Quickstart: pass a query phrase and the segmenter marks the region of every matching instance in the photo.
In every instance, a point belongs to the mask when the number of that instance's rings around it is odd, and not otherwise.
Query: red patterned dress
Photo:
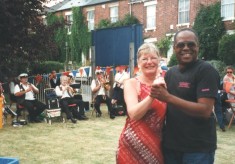
[[[116,162],[119,164],[162,164],[164,163],[161,146],[162,133],[162,129],[165,117],[166,109],[166,103],[164,103],[155,99],[152,104],[152,107],[139,121],[131,120],[128,115],[125,126],[123,130],[119,139],[119,146],[118,146]],[[144,98],[148,96],[150,91],[150,87],[140,82],[140,93],[138,96],[139,101],[143,100]]]

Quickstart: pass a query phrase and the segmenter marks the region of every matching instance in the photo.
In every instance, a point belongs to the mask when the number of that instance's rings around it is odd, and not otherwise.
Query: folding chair
[[[225,101],[228,102],[230,105],[230,109],[231,107],[232,113],[233,113],[231,118],[229,122],[228,129],[229,129],[234,119],[235,115],[235,106],[232,104],[235,104],[235,99],[229,99]]]
[[[51,125],[52,123],[52,118],[58,117],[59,118],[64,122],[64,120],[61,114],[61,109],[59,104],[59,100],[56,96],[55,91],[54,93],[54,88],[48,88],[44,89],[45,96],[47,108],[44,112],[45,114],[45,121]]]

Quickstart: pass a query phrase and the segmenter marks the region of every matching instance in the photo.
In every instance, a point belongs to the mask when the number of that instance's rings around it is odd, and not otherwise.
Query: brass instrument
[[[110,82],[103,76],[102,77],[100,80],[101,84],[107,92],[108,91],[112,88],[111,87]]]

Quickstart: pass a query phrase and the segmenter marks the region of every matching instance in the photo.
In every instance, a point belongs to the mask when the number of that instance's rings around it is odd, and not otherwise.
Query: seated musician
[[[15,84],[14,93],[17,98],[17,103],[24,106],[28,111],[29,115],[29,121],[32,123],[37,123],[42,121],[37,117],[47,108],[45,104],[39,101],[35,98],[35,94],[38,94],[39,92],[38,88],[36,87],[32,84],[28,82],[28,74],[24,73],[23,73],[19,75],[19,77],[20,83],[16,85]],[[20,111],[18,110],[17,109],[17,114],[20,115]]]
[[[103,72],[102,70],[98,70],[94,73],[96,74],[96,79],[93,79],[91,84],[91,88],[92,92],[94,95],[94,105],[95,109],[98,114],[98,118],[99,117],[103,114],[102,113],[100,109],[100,104],[102,103],[106,103],[107,106],[110,114],[110,118],[113,119],[115,118],[115,115],[113,109],[112,110],[111,100],[107,94],[107,90],[106,92],[105,87],[106,81],[104,77]]]
[[[74,95],[74,99],[75,99],[80,103],[78,104],[83,103],[84,105],[83,99],[82,101],[82,96],[78,94],[78,90],[80,89],[75,87],[75,88],[70,84],[76,84],[74,78],[73,74],[71,73],[70,72],[68,76],[67,74],[68,78],[68,82],[73,89]],[[75,118],[79,120],[88,120],[88,117],[86,117],[85,112],[85,107],[83,108],[79,108],[78,111],[77,115],[75,115]]]
[[[125,70],[126,67],[124,66],[120,66],[122,67],[117,67],[116,70],[118,71],[115,76],[115,81],[113,85],[113,94],[111,103],[114,104],[116,103],[122,105],[126,108],[124,98],[123,87],[124,81],[130,78],[128,73]]]
[[[69,105],[75,104],[80,108],[78,109],[83,109],[84,107],[83,102],[76,100],[73,96],[74,92],[73,88],[69,86],[69,84],[68,77],[65,75],[61,75],[60,79],[60,83],[62,83],[58,86],[56,86],[55,91],[57,96],[60,97],[60,103],[62,110],[62,111],[66,113],[67,119],[71,120],[73,122],[71,123],[76,123],[77,121],[75,118],[78,113],[77,107],[71,110],[70,108],[69,110]]]

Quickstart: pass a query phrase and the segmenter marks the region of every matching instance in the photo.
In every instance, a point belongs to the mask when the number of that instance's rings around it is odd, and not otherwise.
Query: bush
[[[233,65],[235,62],[235,45],[234,47],[235,39],[235,34],[231,35],[227,35],[229,34],[225,35],[222,38],[219,42],[219,46],[218,55],[221,60],[227,65]]]
[[[171,67],[178,64],[178,62],[175,54],[172,54],[172,55],[168,64],[168,67]]]
[[[32,72],[30,73],[34,74],[38,74],[49,73],[53,70],[56,70],[58,72],[62,69],[64,69],[64,64],[59,62],[53,61],[45,61],[47,62],[39,63],[38,63],[32,66]]]
[[[212,60],[207,62],[210,63],[218,72],[221,78],[222,79],[225,74],[225,70],[226,64],[224,62],[216,60]]]
[[[98,24],[97,29],[101,29],[105,28],[116,27],[126,26],[135,24],[139,24],[140,22],[135,16],[128,14],[126,14],[123,19],[116,21],[118,22],[110,23],[112,22],[108,19],[104,19],[100,20],[100,22]]]

